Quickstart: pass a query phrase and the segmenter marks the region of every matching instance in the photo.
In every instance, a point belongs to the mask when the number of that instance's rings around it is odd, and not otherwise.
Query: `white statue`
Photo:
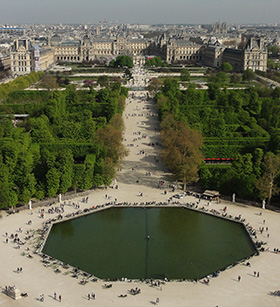
[[[32,201],[30,200],[28,204],[29,206],[29,210],[32,210]]]
[[[262,209],[266,209],[265,208],[266,203],[264,199],[262,202]]]
[[[232,198],[232,202],[235,202],[235,195],[236,197],[235,193],[233,193]]]

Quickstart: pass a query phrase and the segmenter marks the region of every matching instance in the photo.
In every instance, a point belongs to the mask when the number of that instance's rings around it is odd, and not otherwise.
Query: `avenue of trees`
[[[190,129],[195,140],[193,144],[197,150],[202,147],[202,156],[193,163],[199,178],[199,183],[205,188],[218,190],[224,194],[230,195],[235,192],[238,197],[257,200],[268,199],[269,203],[272,196],[278,194],[280,183],[280,161],[280,88],[270,89],[266,87],[256,87],[243,90],[230,90],[221,88],[221,83],[218,78],[209,83],[208,90],[198,90],[191,84],[187,90],[180,90],[178,83],[175,79],[166,79],[161,87],[159,82],[153,81],[150,91],[156,93],[155,100],[162,126],[163,143],[165,147],[164,157],[174,148],[174,155],[170,154],[165,160],[168,166],[178,180],[182,180],[183,184],[195,181],[195,176],[191,176],[193,170],[188,170],[191,178],[184,180],[184,176],[177,171],[173,164],[180,164],[181,159],[177,152],[177,148],[174,140],[178,140],[175,131],[179,131],[182,124]],[[235,160],[232,164],[205,164],[201,158],[231,158]],[[179,133],[181,147],[180,151],[182,154],[185,142],[184,134],[190,139],[189,132]],[[203,138],[203,147],[201,141],[201,134]],[[192,163],[186,161],[182,164]],[[185,168],[181,167],[183,173]]]
[[[121,115],[123,111],[128,90],[118,83],[114,83],[98,92],[92,89],[80,91],[76,91],[72,85],[68,85],[65,91],[23,91],[11,92],[5,103],[0,106],[0,167],[0,208],[8,208],[19,203],[25,204],[32,198],[42,199],[46,197],[52,197],[59,193],[64,193],[71,189],[83,190],[104,185],[109,185],[115,174],[115,168],[126,153],[122,143],[122,132],[124,127]],[[13,114],[28,114],[25,120],[13,125]]]

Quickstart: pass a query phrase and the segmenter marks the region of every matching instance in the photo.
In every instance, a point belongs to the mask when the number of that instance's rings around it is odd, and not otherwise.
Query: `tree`
[[[216,100],[214,99],[218,98],[218,96],[220,93],[220,84],[215,82],[211,82],[208,86],[208,90],[209,98],[212,100]]]
[[[36,118],[32,118],[30,119],[31,133],[33,141],[38,142],[49,142],[53,140],[53,138],[52,134],[50,130],[50,125],[48,117],[44,115],[39,116],[41,117]]]
[[[0,209],[6,209],[10,207],[12,207],[16,205],[18,200],[17,195],[14,189],[14,184],[11,182],[10,177],[10,173],[8,168],[5,164],[0,161]]]
[[[101,87],[105,87],[108,86],[109,81],[109,77],[104,75],[103,76],[99,76],[97,80],[97,82]]]
[[[275,153],[280,150],[280,129],[278,128],[271,128],[270,133],[269,149],[273,152]]]
[[[151,58],[146,61],[145,65],[149,67],[154,66],[160,67],[168,65],[165,63],[167,62],[163,62],[160,56],[156,56],[156,57]]]
[[[146,61],[145,65],[149,67],[154,66],[156,66],[156,63],[155,58],[151,58]]]
[[[185,69],[181,71],[181,73],[180,77],[181,81],[190,81],[190,72],[186,69]]]
[[[233,68],[231,64],[227,62],[223,62],[221,67],[222,71],[226,72],[230,72],[234,69]]]
[[[260,195],[262,199],[268,198],[267,203],[267,205],[270,205],[271,200],[272,196],[278,194],[280,190],[277,186],[275,181],[280,174],[280,155],[274,155],[273,153],[269,152],[265,154],[263,164],[263,174],[259,179],[256,184],[257,189],[260,191]]]
[[[123,131],[125,126],[124,123],[123,119],[121,115],[121,114],[118,113],[116,114],[110,119],[109,124],[113,126],[115,129]]]
[[[114,163],[118,163],[127,153],[126,149],[122,143],[122,131],[118,129],[117,129],[111,125],[108,125],[103,128],[99,129],[97,132],[97,142],[102,145],[103,149],[106,154],[106,156],[111,158],[112,159]]]
[[[66,105],[72,104],[76,104],[77,102],[77,95],[76,90],[73,84],[71,84],[67,86],[65,92],[65,99]]]
[[[227,83],[228,81],[228,75],[223,71],[221,71],[217,73],[215,77],[215,82],[222,84]]]
[[[49,90],[52,89],[56,89],[58,86],[57,82],[56,77],[55,77],[45,74],[42,78],[40,82],[40,86]]]
[[[60,175],[59,171],[55,168],[51,168],[47,173],[46,175],[47,185],[47,193],[49,197],[54,197],[57,193],[59,189],[60,179]]]
[[[110,67],[127,67],[132,68],[133,66],[133,61],[131,57],[126,55],[122,55],[124,56],[119,56],[115,59],[117,60],[112,60],[109,64]]]
[[[148,86],[148,90],[151,94],[152,95],[154,96],[161,88],[163,84],[160,80],[156,78],[152,78]]]
[[[241,197],[248,198],[255,198],[256,192],[255,187],[257,179],[257,175],[255,172],[253,157],[250,153],[246,153],[248,154],[242,155],[238,154],[235,159],[232,165],[232,170],[233,170],[231,182],[235,192]],[[258,160],[258,156],[254,157]],[[256,154],[260,155],[261,153]]]
[[[175,121],[173,115],[169,114],[164,117],[164,118],[161,124],[162,131],[161,132],[161,138],[164,148],[162,151],[162,155],[163,159],[177,180],[182,180],[183,184],[183,189],[185,190],[187,184],[198,180],[198,173],[202,160],[202,138],[201,133],[191,128],[185,123],[181,121]]]
[[[59,192],[63,193],[67,192],[70,187],[71,189],[73,177],[73,167],[74,161],[72,151],[69,149],[64,149],[58,153],[57,169],[60,171],[60,185]]]
[[[253,70],[249,69],[248,69],[244,71],[243,74],[243,80],[246,81],[251,81],[257,78],[255,77],[257,76],[255,72]]]
[[[108,157],[104,159],[102,166],[103,167],[102,172],[103,183],[106,185],[110,185],[110,184],[116,173],[115,168],[115,166],[113,160],[110,158]]]
[[[240,83],[242,80],[242,78],[240,74],[235,73],[231,75],[231,77],[230,82],[233,83]]]
[[[250,97],[248,108],[248,110],[251,114],[255,116],[260,114],[261,113],[261,109],[262,103],[261,99],[259,99],[259,94],[258,96],[257,92],[253,91]]]
[[[271,46],[269,46],[268,49],[269,53],[271,53],[272,57],[278,57],[279,55],[280,50],[279,46],[273,45]]]

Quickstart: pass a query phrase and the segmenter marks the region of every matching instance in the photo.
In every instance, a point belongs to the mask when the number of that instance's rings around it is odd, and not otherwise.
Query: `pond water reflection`
[[[105,210],[60,223],[54,224],[42,252],[101,278],[120,278],[124,277],[136,279],[166,277],[170,279],[177,279],[181,278],[190,279],[199,278],[216,271],[222,269],[231,264],[254,254],[255,249],[243,225],[205,214],[182,208],[122,208],[118,207]]]

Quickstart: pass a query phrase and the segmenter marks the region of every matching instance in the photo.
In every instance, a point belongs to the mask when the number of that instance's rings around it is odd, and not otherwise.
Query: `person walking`
[[[241,276],[238,276],[238,282],[240,282],[241,278]]]
[[[61,302],[62,298],[60,294],[59,297],[59,302]]]
[[[156,299],[156,304],[159,304],[159,298]]]
[[[56,301],[56,292],[54,292],[54,298]]]

